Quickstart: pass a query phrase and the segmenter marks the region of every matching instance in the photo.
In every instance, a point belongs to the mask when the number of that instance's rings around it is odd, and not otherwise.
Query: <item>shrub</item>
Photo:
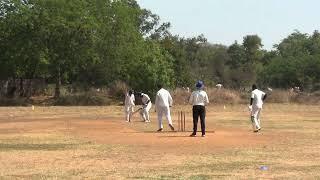
[[[26,106],[30,104],[29,100],[27,99],[29,98],[12,98],[0,97],[0,106]]]
[[[59,98],[55,101],[54,105],[66,106],[94,106],[109,105],[111,104],[111,100],[107,95],[107,94],[91,91],[87,92],[74,94],[64,95]]]
[[[113,83],[109,89],[108,94],[112,97],[116,99],[123,99],[124,95],[125,95],[129,88],[127,84],[121,81],[117,81]]]
[[[221,89],[207,88],[205,91],[207,92],[209,99],[210,103],[213,104],[233,104],[242,103],[245,101],[241,99],[241,94],[237,91],[225,89]],[[171,92],[174,100],[175,105],[176,104],[182,105],[184,104],[188,104],[188,101],[190,96],[192,92],[187,92],[189,91],[179,88]]]

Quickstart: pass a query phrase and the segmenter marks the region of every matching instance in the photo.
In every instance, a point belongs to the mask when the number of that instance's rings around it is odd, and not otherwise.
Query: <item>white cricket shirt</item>
[[[131,97],[127,92],[125,100],[125,106],[127,107],[136,105],[134,104],[135,98],[133,94],[131,94]]]
[[[252,99],[253,97],[253,102],[252,106],[259,108],[262,108],[263,102],[263,100],[262,100],[265,95],[265,93],[264,92],[257,89],[256,88],[253,92],[252,90],[251,97]]]
[[[162,88],[157,92],[155,103],[155,106],[158,107],[167,107],[172,106],[173,102],[173,100],[169,92],[166,90]]]
[[[208,104],[209,102],[209,100],[206,92],[202,90],[195,90],[197,91],[193,91],[190,97],[189,102],[189,103],[193,105],[193,106],[198,105],[204,106]]]
[[[141,99],[143,104],[147,104],[148,101],[152,102],[150,101],[150,97],[146,94],[142,93],[142,99]]]

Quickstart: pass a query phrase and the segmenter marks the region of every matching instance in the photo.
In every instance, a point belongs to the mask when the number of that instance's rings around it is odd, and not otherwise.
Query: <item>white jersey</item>
[[[167,107],[172,106],[173,102],[173,100],[169,92],[166,90],[162,88],[157,92],[155,103],[155,106],[158,107]]]
[[[257,89],[256,89],[254,90],[253,90],[251,94],[251,98],[253,99],[253,103],[252,105],[253,107],[262,108],[263,103],[263,99],[265,95],[265,93],[264,92]]]
[[[151,101],[150,97],[146,94],[142,93],[142,99],[141,99],[143,104],[148,104],[150,101],[151,103]]]
[[[131,97],[127,92],[125,100],[125,106],[128,107],[136,105],[134,104],[135,98],[133,94],[131,94]]]
[[[209,102],[209,100],[206,92],[202,90],[195,90],[197,91],[193,91],[189,99],[189,103],[193,105],[193,106],[198,105],[204,106],[208,104]]]

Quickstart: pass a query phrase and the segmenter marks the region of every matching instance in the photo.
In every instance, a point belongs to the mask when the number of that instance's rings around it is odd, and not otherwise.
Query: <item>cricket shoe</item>
[[[205,137],[207,135],[203,134],[202,137]]]
[[[169,124],[170,129],[173,131],[175,130],[173,126],[174,125]]]
[[[158,132],[162,132],[163,130],[163,128],[161,128],[156,131]]]
[[[192,137],[196,137],[196,134],[193,133],[189,136]]]

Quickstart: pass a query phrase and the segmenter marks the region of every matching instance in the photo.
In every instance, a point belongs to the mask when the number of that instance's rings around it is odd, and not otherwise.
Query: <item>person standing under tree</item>
[[[196,84],[196,89],[198,90],[193,91],[190,97],[189,102],[189,103],[193,105],[192,111],[193,113],[193,132],[190,136],[195,138],[197,131],[198,118],[200,117],[201,125],[202,137],[205,137],[205,124],[206,110],[205,106],[209,104],[209,100],[207,94],[203,89],[204,88],[204,84],[203,81],[198,81]]]
[[[125,116],[126,122],[131,122],[132,112],[133,114],[135,103],[134,104],[135,99],[134,94],[132,90],[129,90],[127,94],[126,92],[125,103]]]
[[[257,132],[261,130],[260,119],[260,114],[262,109],[263,103],[263,101],[267,98],[267,94],[262,91],[259,90],[255,84],[252,85],[252,90],[250,102],[249,109],[251,113],[251,120],[254,133],[255,132]]]
[[[174,127],[173,126],[171,117],[170,112],[170,107],[172,106],[173,102],[173,100],[169,92],[165,89],[159,83],[158,88],[161,89],[157,92],[156,96],[155,105],[155,109],[157,113],[159,126],[158,132],[160,132],[163,130],[162,117],[163,113],[165,115],[169,125],[169,126],[173,132],[174,131]]]

